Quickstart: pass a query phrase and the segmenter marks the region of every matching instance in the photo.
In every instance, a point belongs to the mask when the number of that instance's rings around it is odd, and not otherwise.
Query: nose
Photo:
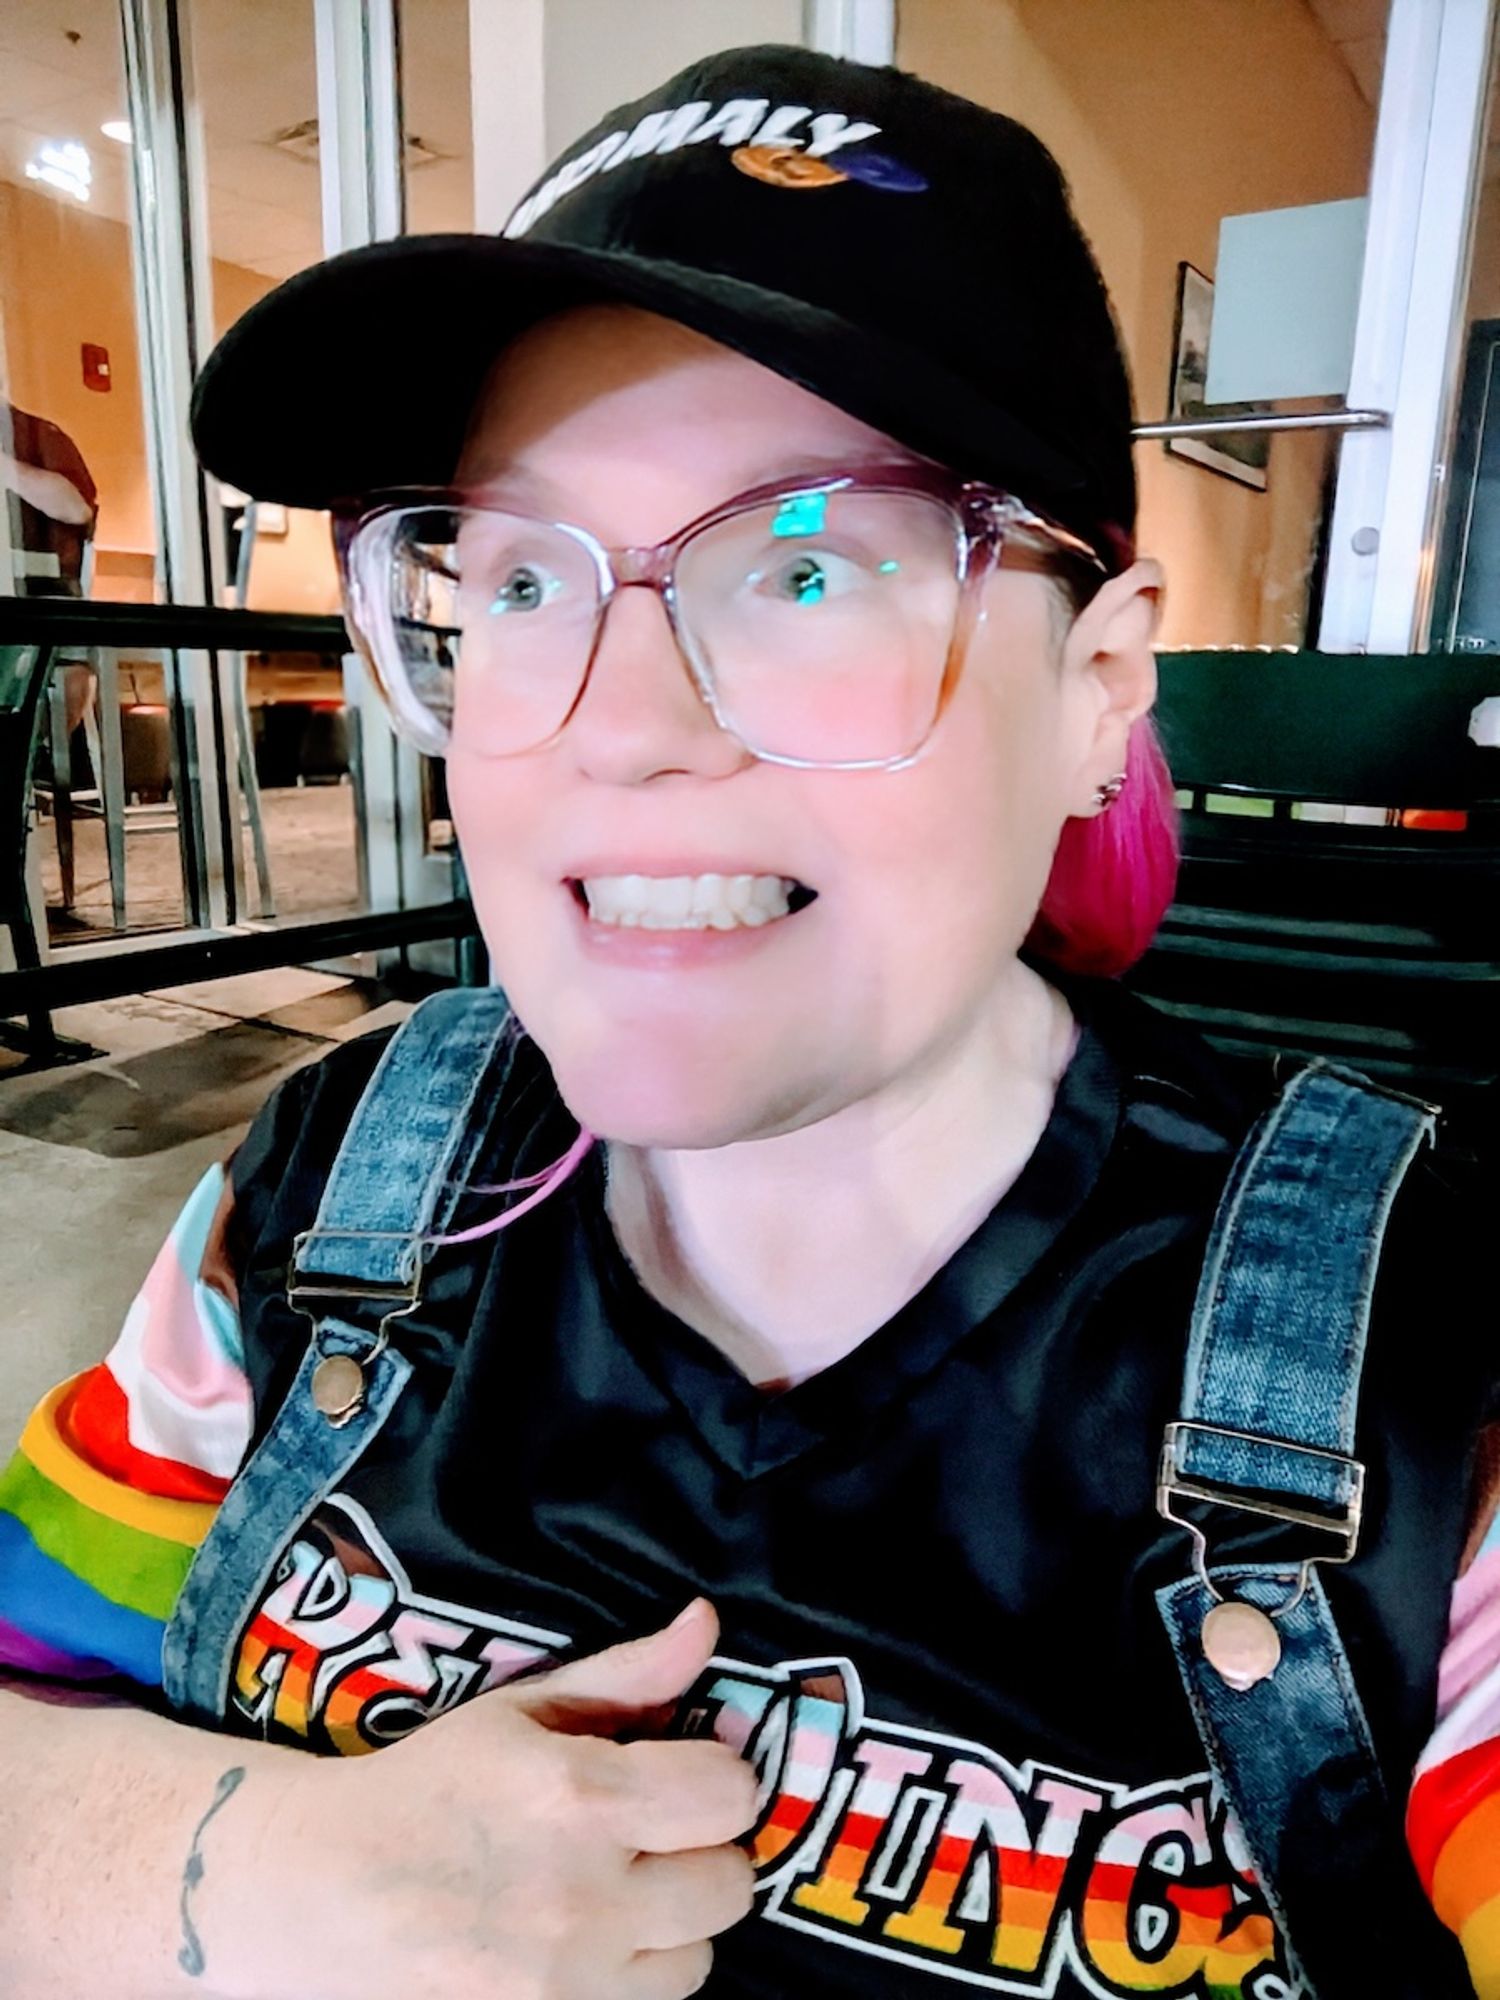
[[[622,584],[609,602],[587,682],[564,738],[583,773],[599,781],[622,785],[638,784],[669,773],[717,779],[754,761],[749,752],[718,725],[693,680],[691,669],[679,648],[663,599],[654,585]]]

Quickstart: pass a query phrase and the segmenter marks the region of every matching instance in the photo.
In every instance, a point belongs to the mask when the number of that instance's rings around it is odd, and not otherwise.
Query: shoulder
[[[1500,1340],[1477,1338],[1472,1302],[1492,1289],[1485,1278],[1494,1189],[1470,1161],[1454,1152],[1440,1122],[1437,1146],[1423,1146],[1403,1177],[1390,1208],[1381,1244],[1372,1310],[1373,1359],[1385,1347],[1408,1372],[1429,1378],[1438,1373],[1477,1423],[1487,1414],[1500,1418]],[[1119,1079],[1123,1123],[1160,1138],[1174,1154],[1216,1154],[1223,1168],[1202,1178],[1203,1200],[1211,1207],[1228,1164],[1301,1064],[1301,1059],[1241,1059],[1214,1048],[1197,1030],[1110,980],[1067,981],[1063,988],[1080,1021],[1106,1045]],[[1288,1245],[1288,1254],[1317,1254],[1310,1237]]]
[[[27,412],[15,411],[13,432],[15,455],[26,462],[62,474],[73,482],[91,504],[97,496],[93,481],[81,451],[71,436],[58,425]]]
[[[326,1184],[366,1091],[401,1028],[386,1028],[347,1042],[289,1076],[268,1098],[229,1165],[232,1208],[226,1232],[229,1262],[238,1276],[257,1271],[281,1276],[293,1236],[312,1225]],[[505,1043],[502,1067],[490,1073],[492,1088],[475,1101],[472,1114],[484,1127],[474,1135],[479,1150],[469,1177],[476,1180],[506,1179],[510,1164],[532,1144],[544,1145],[565,1122],[551,1074],[539,1050],[519,1030]],[[402,1117],[402,1106],[394,1105],[390,1115]]]
[[[265,1235],[279,1209],[310,1218],[358,1104],[396,1030],[389,1027],[351,1040],[287,1076],[267,1098],[228,1165],[233,1208],[228,1235],[230,1260],[238,1265],[240,1253]]]
[[[1164,1139],[1173,1149],[1199,1154],[1232,1154],[1276,1095],[1276,1074],[1271,1058],[1239,1058],[1216,1049],[1192,1024],[1171,1015],[1115,980],[1070,977],[1057,981],[1084,1032],[1106,1051],[1119,1093],[1122,1127]]]

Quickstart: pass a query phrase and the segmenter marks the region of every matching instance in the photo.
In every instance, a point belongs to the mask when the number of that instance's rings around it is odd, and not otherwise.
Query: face
[[[1062,825],[1124,761],[1125,733],[1150,699],[1151,571],[1108,583],[1058,650],[1049,583],[1034,574],[992,575],[956,692],[926,749],[903,770],[807,771],[757,761],[718,726],[695,690],[656,595],[630,588],[613,598],[588,685],[567,727],[545,747],[502,758],[477,753],[457,722],[447,764],[451,803],[495,976],[547,1057],[571,1112],[601,1137],[641,1146],[714,1147],[796,1129],[897,1089],[990,1030],[1016,994],[1016,954],[1041,899]],[[788,475],[912,457],[888,437],[752,361],[657,316],[622,307],[586,307],[546,320],[507,350],[486,384],[459,474],[462,485],[587,528],[607,546],[651,545],[740,491]],[[685,897],[686,878],[752,876],[768,911],[781,908],[776,885],[799,884],[787,914],[703,930],[660,930],[609,922],[642,893],[630,876],[676,885],[649,895]]]

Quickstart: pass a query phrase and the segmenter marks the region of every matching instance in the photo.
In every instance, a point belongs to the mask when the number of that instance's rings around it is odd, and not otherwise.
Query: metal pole
[[[405,219],[399,37],[394,0],[315,0],[315,33],[320,171],[322,187],[324,253],[328,255],[402,234]]]
[[[1274,433],[1313,430],[1350,430],[1388,427],[1391,420],[1388,413],[1376,410],[1346,410],[1328,412],[1246,415],[1159,421],[1135,425],[1132,434],[1135,439],[1206,437],[1221,434],[1247,432]]]
[[[135,142],[131,148],[132,240],[146,431],[162,580],[169,603],[216,603],[225,570],[218,517],[189,440],[188,413],[193,380],[213,340],[203,193],[206,184],[186,9],[176,0],[120,0],[128,106]],[[171,706],[178,832],[182,863],[186,922],[221,927],[237,920],[241,887],[232,719],[225,716],[213,658],[204,651],[173,653],[165,661]]]

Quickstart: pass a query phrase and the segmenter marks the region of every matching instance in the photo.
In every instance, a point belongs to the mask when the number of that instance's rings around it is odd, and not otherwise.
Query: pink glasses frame
[[[899,462],[841,471],[790,475],[737,493],[654,545],[610,547],[579,525],[497,501],[480,490],[417,487],[389,490],[334,510],[334,536],[354,638],[390,711],[400,713],[357,611],[363,594],[356,547],[365,531],[392,514],[417,508],[486,508],[534,520],[571,537],[593,558],[599,586],[599,606],[585,666],[568,712],[545,743],[553,742],[568,725],[589,687],[610,603],[620,589],[651,588],[661,599],[681,657],[697,692],[717,724],[760,761],[804,769],[897,769],[913,761],[929,741],[952,698],[972,634],[982,579],[997,568],[1077,579],[1096,588],[1110,574],[1108,563],[1090,543],[996,486],[963,479],[942,469]],[[809,760],[763,751],[743,739],[721,709],[712,676],[680,619],[674,575],[682,549],[698,535],[726,520],[779,499],[834,492],[890,493],[932,499],[951,510],[957,526],[959,599],[933,714],[919,742],[896,756],[877,760]]]

